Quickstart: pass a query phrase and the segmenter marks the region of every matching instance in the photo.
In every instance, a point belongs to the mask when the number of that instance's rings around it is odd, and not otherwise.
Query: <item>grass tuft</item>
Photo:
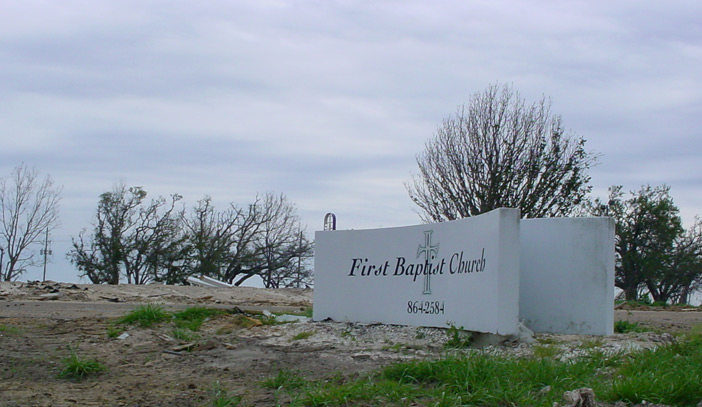
[[[224,314],[224,310],[201,307],[191,307],[179,312],[173,314],[176,327],[183,329],[188,329],[191,331],[198,331],[206,319],[216,316]]]
[[[275,375],[261,382],[261,385],[265,388],[273,390],[281,390],[279,389],[292,390],[299,389],[305,386],[307,382],[299,371],[293,371],[285,369],[282,369]]]
[[[242,400],[242,396],[232,393],[222,388],[219,382],[216,382],[213,386],[211,392],[211,399],[210,406],[215,407],[234,407],[239,406]]]
[[[20,328],[12,325],[2,324],[0,324],[0,333],[4,333],[10,335],[16,335],[20,333],[21,332]]]
[[[143,327],[149,327],[171,318],[171,314],[164,310],[163,306],[151,304],[147,304],[136,308],[124,316],[117,320],[117,324],[138,324]]]
[[[314,331],[303,331],[293,336],[290,340],[293,341],[301,340],[310,338],[312,336],[317,332]]]
[[[623,320],[614,322],[614,333],[635,333],[646,332],[650,330],[638,324]]]
[[[114,324],[110,324],[107,328],[107,337],[111,339],[117,338],[119,336],[124,332],[124,328],[121,327]]]
[[[449,340],[443,345],[447,348],[452,348],[456,349],[469,348],[472,344],[473,340],[472,333],[468,331],[465,331],[463,327],[457,327],[450,323],[446,331],[446,333],[449,338]]]
[[[172,332],[172,336],[177,340],[183,342],[193,342],[199,339],[199,335],[189,329],[179,328],[175,327]]]
[[[59,374],[59,377],[68,379],[81,380],[91,375],[97,374],[106,370],[106,367],[94,359],[87,359],[79,357],[72,349],[71,354],[62,360],[63,368]]]

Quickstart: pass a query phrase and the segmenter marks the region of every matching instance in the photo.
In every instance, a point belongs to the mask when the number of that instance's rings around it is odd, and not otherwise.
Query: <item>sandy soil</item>
[[[227,314],[206,321],[196,339],[174,340],[173,324],[166,323],[150,328],[128,327],[122,338],[109,338],[107,333],[115,319],[141,303],[159,303],[174,309],[195,305],[242,310],[255,321],[254,311],[267,310],[295,311],[311,306],[313,294],[308,290],[269,290],[252,288],[216,289],[198,287],[150,286],[102,286],[49,283],[0,283],[0,406],[201,406],[209,403],[213,386],[217,383],[223,388],[242,395],[246,406],[272,406],[286,403],[285,396],[261,386],[261,381],[283,370],[295,371],[308,378],[326,378],[339,373],[350,376],[370,371],[395,361],[417,358],[436,358],[444,353],[443,345],[448,338],[444,329],[306,321],[279,325],[249,326],[242,314]],[[702,322],[702,313],[694,311],[617,310],[617,317],[665,331],[685,331]],[[82,357],[94,358],[107,366],[107,372],[80,382],[57,378],[63,360],[72,350]],[[614,351],[652,347],[671,338],[667,333],[643,333],[611,336],[600,344],[604,349]],[[538,335],[536,339],[554,337],[563,349],[563,359],[581,353],[580,344],[593,338],[577,336]],[[523,354],[531,353],[531,344],[509,342],[496,347],[493,351]],[[298,340],[302,332],[308,336]]]

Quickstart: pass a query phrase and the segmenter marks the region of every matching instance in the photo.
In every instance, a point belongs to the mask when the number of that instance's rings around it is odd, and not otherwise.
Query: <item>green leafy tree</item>
[[[588,212],[593,215],[601,215],[612,216],[616,223],[616,264],[615,285],[624,291],[626,300],[637,300],[641,292],[646,290],[656,302],[667,302],[672,300],[687,301],[690,295],[699,285],[701,272],[700,257],[702,245],[702,229],[697,221],[691,230],[685,231],[679,214],[679,210],[670,194],[670,188],[664,185],[655,187],[643,186],[638,192],[631,192],[629,197],[625,198],[621,186],[614,186],[610,188],[607,202],[597,199],[590,204]]]
[[[117,184],[112,191],[101,194],[92,232],[89,236],[86,230],[81,231],[77,239],[73,239],[73,248],[68,254],[68,258],[79,270],[85,276],[95,283],[119,284],[123,277],[128,283],[143,284],[154,280],[163,281],[173,280],[169,273],[179,274],[178,264],[182,255],[182,242],[180,222],[180,213],[176,211],[176,204],[182,197],[173,194],[170,201],[160,197],[146,204],[147,191],[137,186],[128,188],[123,184]]]
[[[563,129],[560,116],[552,114],[546,97],[529,106],[510,86],[493,85],[471,97],[467,105],[460,106],[456,114],[445,119],[433,138],[426,142],[424,152],[417,157],[419,172],[406,187],[411,199],[421,210],[420,214],[425,221],[443,221],[473,216],[501,207],[519,208],[523,217],[546,217],[572,214],[580,202],[590,191],[588,170],[596,161],[596,157],[585,150],[585,139],[568,135]]]

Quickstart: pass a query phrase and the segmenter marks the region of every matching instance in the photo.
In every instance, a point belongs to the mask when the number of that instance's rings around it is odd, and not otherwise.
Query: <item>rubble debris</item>
[[[576,390],[568,391],[564,392],[563,397],[567,407],[597,407],[594,391],[590,388],[581,388]]]

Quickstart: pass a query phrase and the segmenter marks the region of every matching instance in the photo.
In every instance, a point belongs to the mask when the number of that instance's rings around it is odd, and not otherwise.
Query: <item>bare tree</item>
[[[260,263],[263,268],[260,274],[266,288],[276,288],[292,286],[298,287],[311,284],[309,271],[302,269],[302,263],[312,255],[312,245],[304,236],[300,220],[296,213],[296,207],[283,195],[274,195],[269,193],[261,200],[262,224],[261,233],[256,242],[256,251],[260,253]]]
[[[226,211],[216,211],[209,196],[198,202],[191,215],[184,219],[185,232],[188,237],[190,251],[186,265],[189,275],[205,275],[238,285],[255,276],[260,276],[266,287],[311,285],[309,270],[302,267],[311,253],[311,245],[302,234],[303,230],[293,204],[283,195],[276,195],[269,193],[262,197],[258,196],[254,202],[243,208],[231,203]]]
[[[37,169],[27,167],[23,164],[14,169],[10,177],[0,179],[0,277],[5,281],[13,281],[26,271],[27,267],[36,265],[35,256],[36,252],[31,250],[31,246],[39,242],[42,235],[47,231],[52,231],[58,225],[59,207],[61,188],[55,187],[52,179],[48,175],[41,181]]]
[[[434,137],[425,143],[425,151],[416,157],[420,172],[406,187],[411,199],[421,210],[420,214],[425,221],[444,221],[477,215],[501,207],[520,208],[522,217],[544,217],[568,215],[590,191],[588,170],[596,161],[596,157],[585,151],[585,139],[564,134],[560,116],[551,114],[549,101],[545,98],[529,106],[510,86],[491,85],[484,92],[474,94],[468,104],[460,107],[455,115],[444,120]]]

